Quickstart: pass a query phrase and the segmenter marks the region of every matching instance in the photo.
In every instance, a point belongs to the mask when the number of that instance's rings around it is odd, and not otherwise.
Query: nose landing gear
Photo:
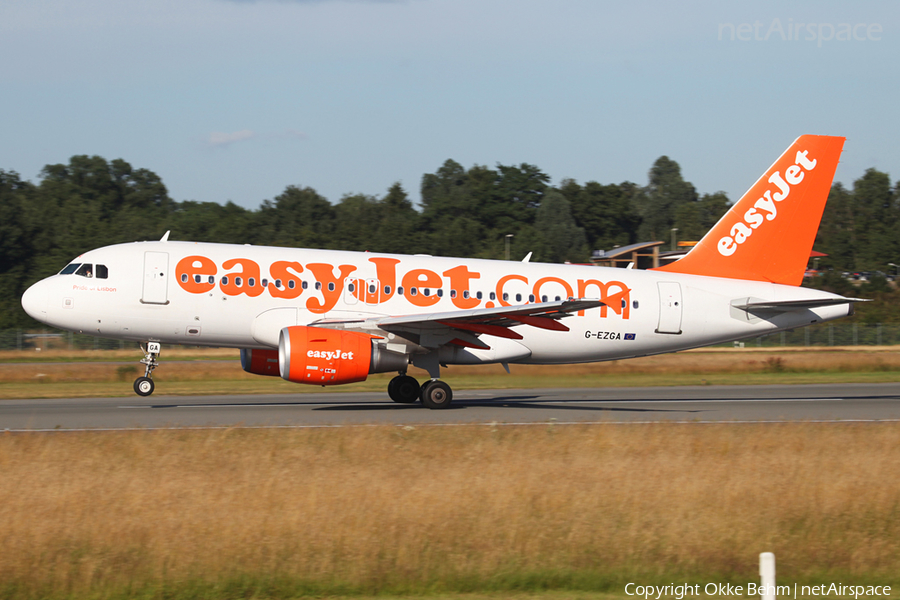
[[[141,396],[148,396],[152,394],[155,388],[155,384],[151,378],[153,370],[159,365],[158,357],[162,346],[157,342],[148,342],[146,349],[141,344],[141,350],[145,353],[145,357],[139,362],[146,365],[145,371],[145,375],[136,379],[134,383],[134,391]]]

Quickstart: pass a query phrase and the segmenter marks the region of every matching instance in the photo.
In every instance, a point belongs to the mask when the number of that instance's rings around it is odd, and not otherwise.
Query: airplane
[[[32,285],[20,300],[28,315],[51,326],[80,333],[142,343],[144,374],[133,383],[137,395],[152,395],[162,344],[184,344],[239,348],[243,370],[303,384],[328,386],[363,381],[372,373],[397,372],[386,388],[391,400],[443,410],[452,404],[452,389],[441,377],[441,369],[453,365],[492,364],[552,364],[585,363],[640,357],[745,339],[853,315],[854,299],[800,286],[843,146],[844,137],[803,135],[797,139],[681,260],[650,270],[557,264],[506,261],[174,241],[135,242],[104,247],[84,253],[57,273]],[[425,370],[431,378],[421,384],[407,373],[410,364]]]

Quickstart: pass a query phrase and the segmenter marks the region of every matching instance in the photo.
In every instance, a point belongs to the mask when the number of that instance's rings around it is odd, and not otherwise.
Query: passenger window
[[[479,292],[476,292],[476,297],[479,301],[480,300],[483,298],[483,295],[481,291],[477,291]]]
[[[181,280],[184,284],[185,283],[188,281],[188,275],[185,273],[184,272],[181,276]]]
[[[328,291],[333,292],[335,289],[335,285],[333,282],[329,282],[328,285]]]
[[[426,297],[430,296],[430,288],[424,288],[424,290],[423,292]]]
[[[235,285],[237,287],[242,287],[242,278],[240,277],[235,277],[235,281],[234,279]]]
[[[255,287],[255,278],[251,277],[252,278],[248,278],[248,286],[252,288],[253,287]]]
[[[470,297],[470,293],[468,290],[464,290],[466,291],[463,291],[463,298],[465,299],[469,299]]]
[[[199,274],[194,276],[195,283],[201,283],[201,274],[200,276]]]
[[[108,279],[108,268],[104,265],[98,264],[94,266],[96,271],[95,273],[96,277],[102,279]]]
[[[502,296],[503,301],[508,301],[509,297],[509,294],[505,292],[504,292]]]
[[[391,291],[391,286],[387,285],[385,286],[384,287],[384,294],[386,295],[390,295]]]
[[[437,296],[439,297],[443,297],[443,291],[442,289],[438,289],[437,292]]]
[[[224,286],[228,285],[229,280],[228,276],[223,276],[221,279],[221,285]]]
[[[401,296],[404,295],[404,288],[401,286],[400,285],[397,289],[397,293]]]
[[[268,286],[268,280],[264,278],[263,280],[262,278],[261,285],[262,287],[267,288]]]
[[[90,278],[93,277],[93,272],[92,265],[85,263],[80,266],[74,274]]]
[[[529,295],[529,302],[534,302],[535,300],[535,296],[533,295]]]
[[[296,285],[295,281],[294,280],[290,280],[288,284],[288,286],[290,289],[294,289]],[[304,285],[301,287],[305,288],[306,286]]]
[[[555,296],[555,301],[560,301],[561,299],[561,297],[559,296]]]
[[[348,286],[348,291],[351,293],[355,292],[355,284],[353,283],[349,283]]]
[[[548,297],[546,295],[542,295],[541,300],[542,302],[546,302],[548,301]]]
[[[275,287],[279,289],[282,287],[282,282],[280,279],[276,279],[275,283]]]
[[[491,291],[489,295],[490,300],[494,300],[496,299],[496,295],[495,292]]]
[[[214,276],[210,275],[208,278],[208,282],[210,285],[214,285],[215,281],[215,280]]]
[[[634,300],[632,304],[634,309],[638,309],[639,307],[639,302],[636,300]]]
[[[317,281],[315,284],[315,289],[317,290],[321,290],[322,285],[320,284],[322,283]]]
[[[305,290],[308,288],[308,284],[306,281],[302,281],[301,283],[301,287],[304,291]],[[292,288],[293,290],[293,286],[291,286]]]
[[[516,302],[521,302],[522,298],[522,295],[519,293],[517,293],[516,296]]]
[[[62,275],[66,275],[74,273],[80,265],[80,263],[71,263],[64,268],[60,273]]]
[[[417,295],[417,289],[416,287],[412,287],[411,289],[410,287],[410,295],[413,296]]]
[[[457,293],[455,289],[451,289],[450,295],[451,299],[455,299],[457,297]]]
[[[373,283],[372,285],[369,285],[369,291],[368,293],[372,294],[376,293],[376,287]]]

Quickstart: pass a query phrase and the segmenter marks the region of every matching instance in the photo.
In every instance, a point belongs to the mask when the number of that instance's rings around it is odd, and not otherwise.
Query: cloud
[[[287,129],[283,135],[283,137],[290,139],[299,140],[306,140],[308,136],[304,132],[292,129]]]
[[[245,141],[257,137],[257,134],[251,130],[242,130],[231,133],[217,132],[212,132],[207,139],[208,145],[215,147],[226,147],[234,143]]]

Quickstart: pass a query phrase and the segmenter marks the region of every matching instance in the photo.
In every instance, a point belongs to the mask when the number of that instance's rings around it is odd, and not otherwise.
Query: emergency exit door
[[[681,287],[679,283],[671,282],[658,282],[659,300],[659,317],[658,326],[656,330],[657,333],[673,334],[681,334],[682,311],[683,312]]]
[[[144,264],[144,271],[143,288],[141,302],[145,304],[168,304],[167,296],[168,268],[168,253],[145,251]]]

